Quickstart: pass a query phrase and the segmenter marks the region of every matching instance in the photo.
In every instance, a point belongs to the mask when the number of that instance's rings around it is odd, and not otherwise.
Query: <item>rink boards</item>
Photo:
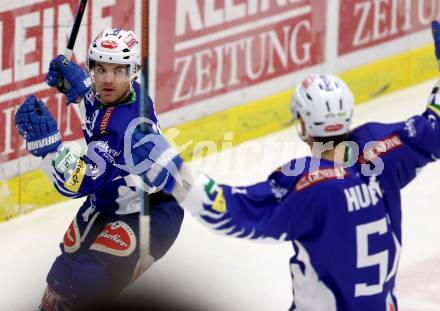
[[[379,8],[377,1],[332,1],[326,6],[322,6],[322,1],[265,1],[207,9],[208,2],[184,1],[151,1],[150,11],[151,27],[150,46],[153,59],[149,80],[162,127],[174,129],[166,134],[178,145],[193,141],[183,152],[184,159],[190,160],[290,126],[289,104],[293,87],[308,74],[316,72],[338,73],[353,90],[357,104],[437,76],[437,65],[433,56],[429,26],[430,21],[440,15],[440,5],[432,2],[420,5],[421,1],[405,1],[405,7],[393,6],[396,2]],[[45,52],[22,52],[27,67],[11,56],[14,50],[6,52],[5,46],[14,46],[13,38],[3,36],[0,90],[1,129],[0,144],[0,221],[33,209],[49,205],[62,200],[41,171],[37,169],[36,160],[27,154],[12,125],[13,111],[23,98],[32,92],[45,99],[60,125],[61,133],[66,140],[78,140],[81,136],[76,110],[64,105],[64,99],[44,85],[44,67],[52,55]],[[41,1],[18,1],[0,10],[0,30],[5,33],[26,23],[27,18],[41,14],[40,22],[32,27],[42,27],[33,48],[49,46],[53,50],[62,48],[59,32],[65,31],[64,26],[48,33],[47,26],[59,24],[59,15],[75,8],[74,1],[59,0],[48,3]],[[87,39],[81,42],[77,52],[78,63],[84,63],[87,44],[99,28],[118,23],[125,17],[123,26],[139,30],[140,24],[139,16],[133,13],[139,8],[140,1],[124,2],[125,15],[116,12],[120,1],[93,1],[89,4],[89,11],[82,32]],[[14,73],[33,68],[29,56],[33,59],[40,57],[39,70],[33,77]],[[49,35],[56,37],[52,44],[41,38]],[[163,18],[174,12],[175,19]],[[25,16],[18,23],[16,17]],[[264,50],[266,58],[261,61]]]

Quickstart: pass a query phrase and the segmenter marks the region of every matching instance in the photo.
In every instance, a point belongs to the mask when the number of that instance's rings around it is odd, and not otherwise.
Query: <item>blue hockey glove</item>
[[[57,87],[58,90],[66,95],[68,100],[68,103],[77,102],[78,97],[84,97],[91,87],[91,80],[87,73],[83,70],[75,63],[70,61],[63,55],[59,55],[50,62],[49,71],[46,77],[46,83],[52,87]]]
[[[180,181],[179,169],[183,163],[183,159],[161,134],[156,131],[151,131],[146,134],[142,131],[136,130],[133,135],[132,150],[133,163],[138,167],[140,166],[142,172],[146,172],[147,182],[150,187],[154,187],[156,191],[163,190],[166,192],[171,193],[175,185],[176,181]]]
[[[23,102],[18,109],[15,116],[15,125],[21,135],[26,141],[26,147],[29,152],[35,156],[39,156],[43,157],[49,153],[57,150],[57,148],[61,143],[61,138],[56,122],[45,105],[44,101],[38,100],[33,94]]]
[[[431,25],[432,33],[434,41],[435,51],[436,58],[438,63],[439,63],[439,70],[440,68],[440,23],[436,20],[434,20]]]

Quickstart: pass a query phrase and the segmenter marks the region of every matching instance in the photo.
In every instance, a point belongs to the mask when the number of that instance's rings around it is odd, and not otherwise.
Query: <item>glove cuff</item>
[[[61,136],[59,131],[57,131],[52,133],[47,136],[37,140],[31,141],[27,141],[26,143],[26,147],[28,151],[32,154],[36,156],[41,156],[43,157],[48,153],[56,150],[57,148],[61,143]]]
[[[147,178],[154,187],[160,188],[169,194],[173,190],[176,180],[181,183],[181,179],[179,173],[179,168],[182,166],[183,160],[174,148],[170,147],[164,152],[160,156],[154,163],[151,167],[146,174]]]
[[[166,183],[165,184],[163,188],[163,190],[167,193],[171,193],[174,188],[176,183],[176,180],[177,178],[180,183],[181,181],[181,179],[179,173],[179,169],[182,165],[183,164],[183,160],[181,156],[177,155],[172,161],[177,169],[176,176],[173,176],[173,174],[168,174]]]

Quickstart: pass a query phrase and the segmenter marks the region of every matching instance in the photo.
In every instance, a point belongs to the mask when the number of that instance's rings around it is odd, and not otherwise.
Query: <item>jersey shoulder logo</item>
[[[82,127],[84,131],[88,136],[88,137],[92,137],[93,135],[93,130],[95,126],[95,124],[99,114],[99,110],[95,110],[91,116],[86,116],[86,117],[83,123]]]
[[[359,162],[363,164],[369,163],[376,159],[376,158],[380,157],[394,149],[404,144],[403,143],[398,135],[395,134],[376,142],[371,146],[365,149],[365,150],[359,157]]]

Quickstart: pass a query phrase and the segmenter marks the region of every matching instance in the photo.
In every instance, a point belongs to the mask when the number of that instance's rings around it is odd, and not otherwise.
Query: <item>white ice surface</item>
[[[169,252],[136,282],[125,291],[123,296],[152,289],[174,293],[173,299],[196,301],[207,310],[286,310],[290,305],[292,296],[288,262],[292,251],[289,243],[268,245],[219,236],[207,230],[186,214],[180,235]],[[53,260],[59,253],[58,245],[67,227],[83,200],[73,200],[51,206],[0,224],[0,310],[26,311],[36,309],[45,286],[45,277]],[[440,310],[440,244],[437,239],[440,235],[440,205],[438,201],[440,188],[440,163],[434,163],[425,168],[417,179],[403,190],[403,250],[398,274],[397,291],[400,301],[400,310],[407,311]],[[219,181],[240,185],[253,183],[264,179],[271,170],[293,157],[303,156],[308,148],[298,140],[294,128],[290,128],[193,163],[193,167],[201,168]],[[354,126],[369,121],[393,122],[403,120],[424,110],[426,100],[434,81],[430,81],[356,107]]]

